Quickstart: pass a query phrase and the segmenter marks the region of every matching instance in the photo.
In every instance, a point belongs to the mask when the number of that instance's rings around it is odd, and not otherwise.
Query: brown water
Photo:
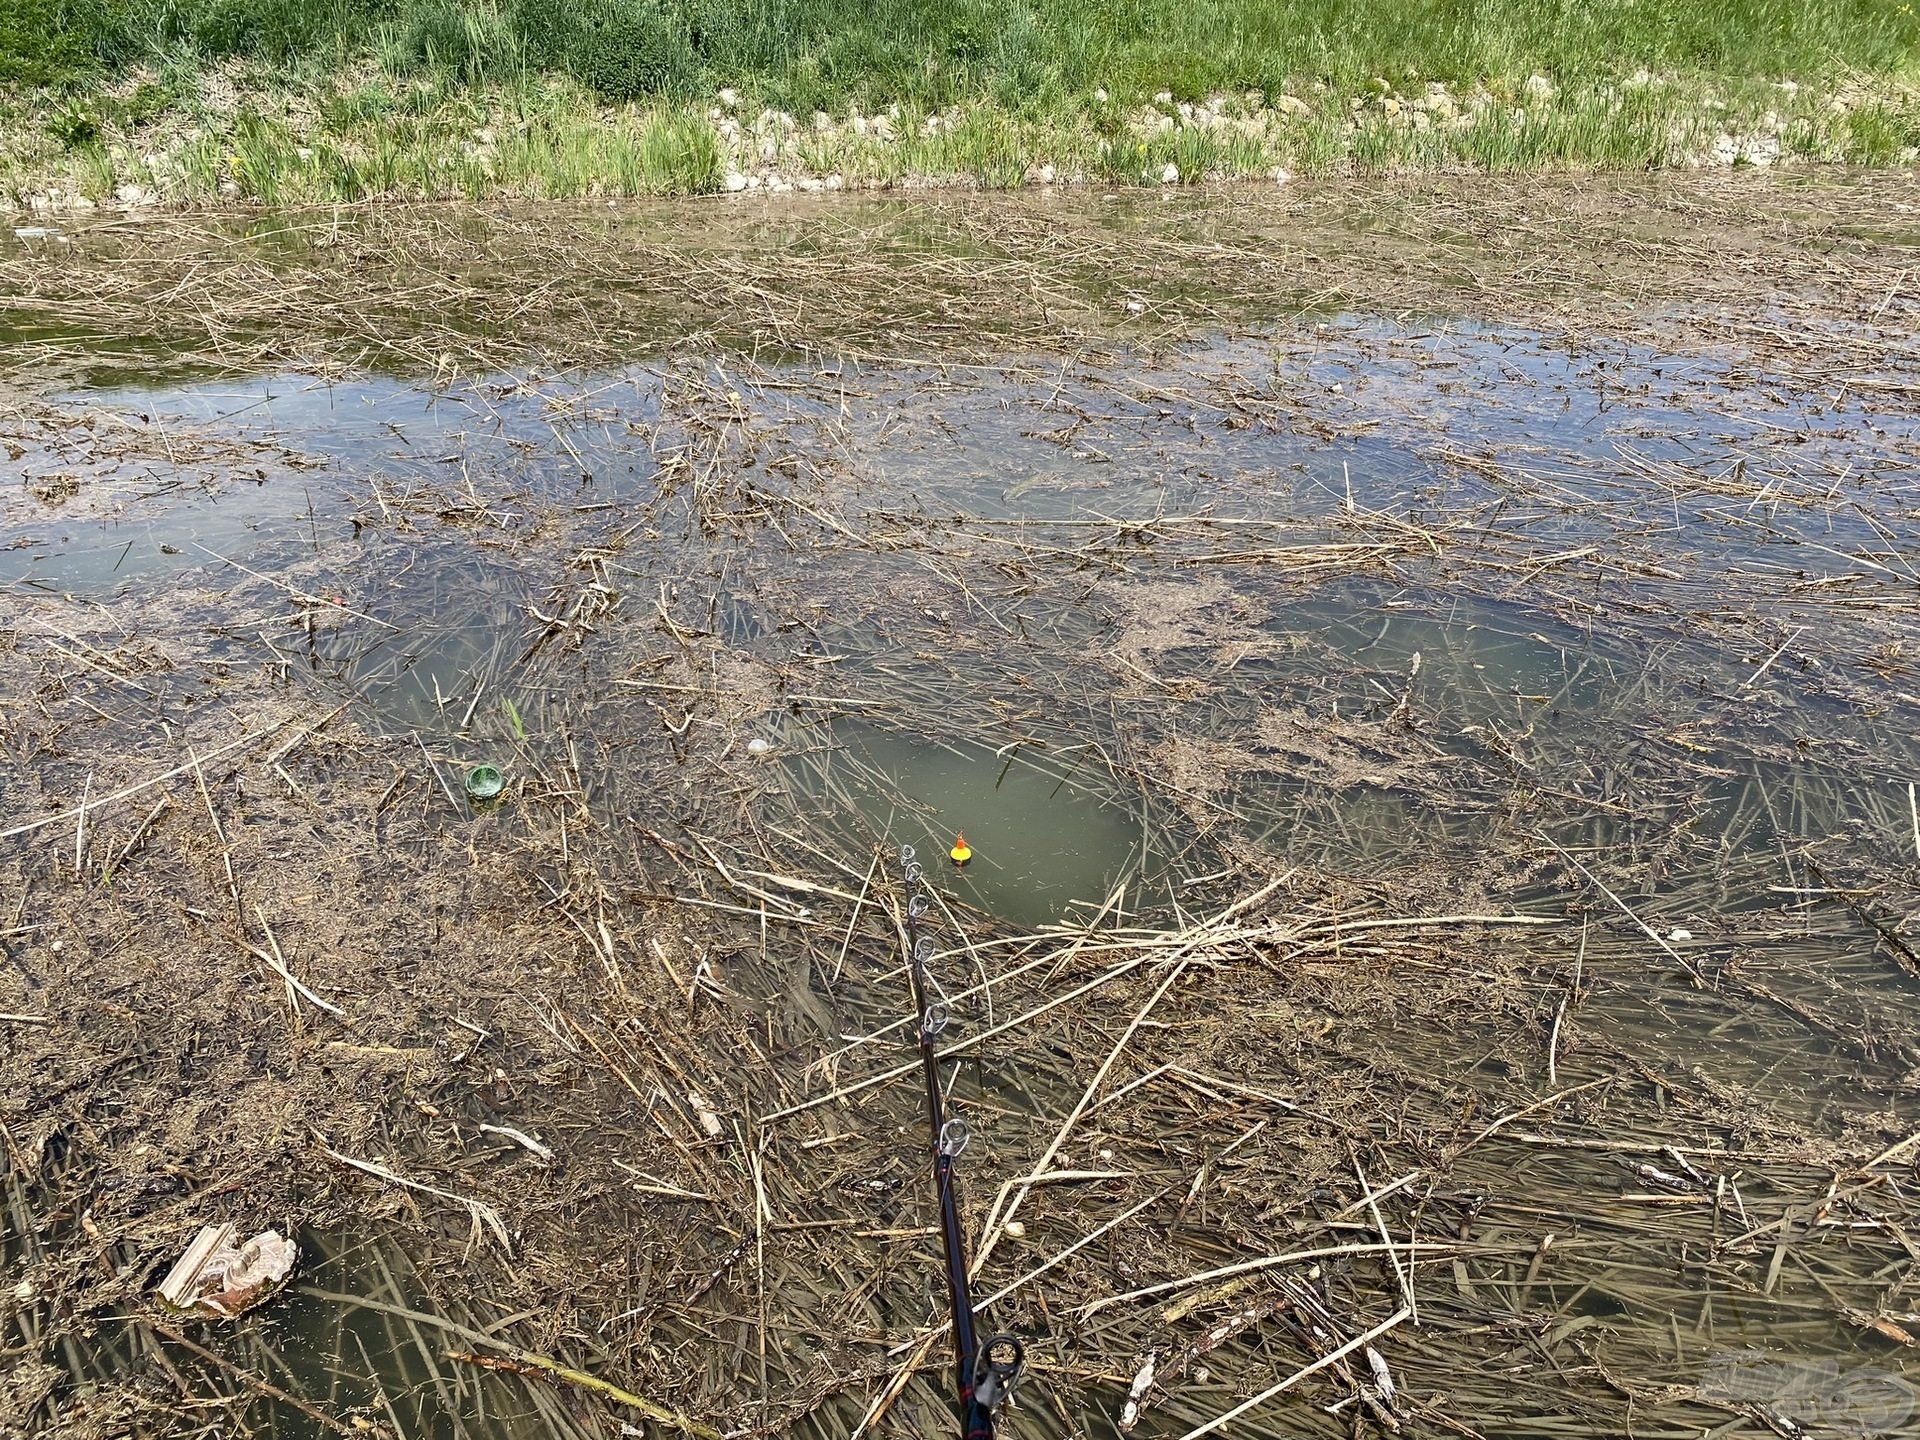
[[[564,752],[609,825],[642,813],[706,831],[713,811],[593,719],[615,696],[655,698],[663,726],[706,723],[633,655],[663,616],[740,657],[701,682],[730,694],[729,725],[768,751],[738,771],[743,814],[860,868],[876,844],[940,850],[963,828],[979,857],[942,886],[976,926],[1024,931],[1091,915],[1116,894],[1128,924],[1170,924],[1255,858],[1363,880],[1408,877],[1433,904],[1554,917],[1555,927],[1517,940],[1538,985],[1473,1005],[1337,1015],[1328,1043],[1407,1082],[1408,1126],[1478,1128],[1495,1114],[1611,1075],[1650,1126],[1676,1083],[1739,1097],[1705,1123],[1695,1096],[1670,1135],[1711,1177],[1666,1203],[1630,1166],[1675,1164],[1563,1101],[1473,1150],[1418,1211],[1427,1233],[1513,1240],[1534,1264],[1467,1258],[1423,1272],[1428,1348],[1396,1360],[1401,1383],[1488,1436],[1606,1433],[1629,1382],[1655,1416],[1639,1434],[1704,1433],[1753,1407],[1844,1433],[1911,1433],[1912,1354],[1844,1317],[1920,1311],[1898,1206],[1836,1210],[1852,1228],[1804,1232],[1751,1283],[1723,1285],[1715,1246],[1818,1200],[1832,1177],[1769,1153],[1766,1128],[1851,1138],[1862,1162],[1914,1127],[1920,983],[1839,891],[1903,925],[1920,871],[1912,812],[1920,591],[1920,416],[1910,351],[1887,349],[1854,387],[1806,383],[1778,357],[1676,329],[1668,347],[1452,313],[1324,315],[1236,324],[1232,322],[1096,354],[1011,354],[982,367],[815,358],[754,368],[708,341],[567,378],[266,375],[116,380],[51,396],[57,420],[21,431],[23,488],[0,499],[0,602],[15,636],[51,638],[82,608],[148,633],[157,614],[227,666],[270,667],[379,734],[418,734],[443,762]],[[260,1371],[331,1407],[380,1403],[407,1436],[603,1433],[532,1381],[422,1362],[438,1342],[313,1290],[429,1310],[421,1288],[363,1236],[307,1238],[338,1253],[243,1334]],[[961,1078],[961,1102],[1050,1131],[1090,1078],[1073,1052],[1036,1043],[987,1054]],[[1015,1435],[1110,1433],[1122,1386],[1097,1319],[1068,1330],[1101,1378],[1045,1381],[1009,1422]],[[1295,1366],[1253,1335],[1229,1345],[1137,1433],[1175,1436]],[[788,1004],[823,1052],[897,1017],[887,977],[855,975]],[[538,643],[547,616],[579,601],[585,575],[619,594],[582,647]],[[1342,1425],[1301,1393],[1247,1418],[1239,1434],[1331,1433]],[[902,1339],[929,1313],[932,1251],[883,1291]],[[290,632],[288,587],[339,612]],[[809,1421],[807,1433],[845,1433],[866,1393]],[[1547,1071],[1546,1037],[1561,1006],[1571,1044]],[[70,1384],[111,1384],[117,1360],[92,1358]],[[793,977],[768,961],[754,974],[774,1004]],[[754,1386],[745,1356],[715,1353],[715,1372]],[[266,1406],[279,1433],[309,1433],[299,1413]],[[1620,897],[1611,902],[1553,846],[1570,851]],[[802,1305],[795,1346],[826,1342]],[[1681,964],[1743,982],[1694,987]],[[79,791],[50,756],[46,789]],[[902,1424],[941,1423],[909,1399]]]

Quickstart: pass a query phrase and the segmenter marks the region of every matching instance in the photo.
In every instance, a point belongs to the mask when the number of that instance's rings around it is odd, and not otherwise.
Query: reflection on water
[[[794,761],[801,793],[819,807],[812,823],[844,836],[849,851],[912,844],[926,858],[932,883],[952,899],[1024,928],[1062,923],[1091,914],[1124,882],[1131,880],[1137,898],[1145,842],[1142,813],[1127,806],[1092,744],[1036,755],[1018,744],[997,752],[848,723],[832,727],[820,745]],[[963,832],[974,857],[962,869],[942,859]]]

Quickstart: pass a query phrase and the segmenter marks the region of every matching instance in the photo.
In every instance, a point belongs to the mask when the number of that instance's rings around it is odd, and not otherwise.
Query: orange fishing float
[[[949,851],[949,857],[956,868],[967,866],[974,853],[967,843],[963,833],[957,833],[953,844]]]

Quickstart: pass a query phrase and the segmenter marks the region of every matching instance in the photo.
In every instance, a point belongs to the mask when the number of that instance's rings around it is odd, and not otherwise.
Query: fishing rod
[[[899,861],[905,892],[905,931],[912,993],[919,1019],[919,1041],[931,1139],[933,1171],[939,1209],[957,1365],[957,1387],[965,1440],[993,1440],[995,1412],[1017,1382],[1024,1364],[1024,1345],[1013,1335],[996,1334],[981,1342],[975,1330],[967,1267],[965,1239],[955,1190],[954,1163],[970,1139],[963,1119],[946,1117],[935,1041],[951,1020],[950,1010],[943,1002],[927,1000],[931,987],[926,970],[934,945],[923,933],[930,905],[925,886],[925,874],[911,845],[900,846]]]

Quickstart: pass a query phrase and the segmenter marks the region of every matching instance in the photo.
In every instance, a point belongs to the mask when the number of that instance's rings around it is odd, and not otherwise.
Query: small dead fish
[[[1396,1392],[1396,1386],[1387,1363],[1378,1350],[1371,1346],[1366,1346],[1365,1354],[1376,1384],[1382,1398],[1390,1407],[1394,1403]]]
[[[1909,1347],[1920,1347],[1920,1341],[1908,1330],[1888,1317],[1870,1313],[1851,1308],[1843,1308],[1841,1314],[1852,1324],[1871,1331],[1891,1341]]]
[[[532,1136],[514,1127],[482,1123],[477,1128],[483,1132],[499,1135],[514,1142],[550,1166],[556,1161],[555,1152]]]
[[[1687,1179],[1660,1169],[1650,1164],[1638,1164],[1633,1167],[1633,1173],[1643,1183],[1677,1191],[1686,1191],[1694,1187]]]
[[[1662,1153],[1674,1162],[1676,1169],[1697,1185],[1708,1188],[1712,1183],[1712,1178],[1690,1163],[1683,1154],[1673,1147],[1663,1147]]]
[[[707,1102],[699,1092],[690,1090],[687,1095],[688,1101],[692,1107],[703,1130],[709,1138],[718,1138],[723,1134],[724,1126],[721,1116],[709,1106]]]
[[[1146,1355],[1144,1363],[1132,1381],[1117,1426],[1123,1433],[1130,1432],[1139,1421],[1141,1414],[1141,1401],[1152,1384],[1156,1372],[1157,1352],[1150,1350]]]

